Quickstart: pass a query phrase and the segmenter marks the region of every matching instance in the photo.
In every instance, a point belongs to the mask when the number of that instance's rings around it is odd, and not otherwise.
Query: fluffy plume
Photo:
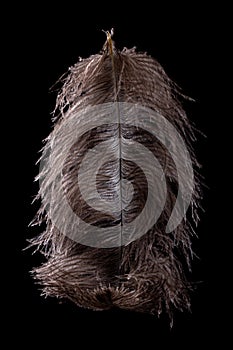
[[[85,59],[80,59],[61,80],[63,85],[57,97],[54,129],[48,138],[43,152],[48,152],[54,147],[54,143],[61,140],[56,153],[52,153],[52,166],[42,169],[38,177],[40,181],[39,197],[43,203],[35,222],[39,224],[46,220],[46,230],[30,242],[47,257],[47,262],[33,270],[34,277],[41,282],[44,295],[69,299],[79,306],[97,310],[103,310],[115,307],[136,311],[160,314],[164,309],[172,319],[173,308],[182,310],[190,306],[189,294],[190,286],[185,277],[184,270],[188,270],[192,256],[191,238],[194,233],[193,226],[199,220],[196,211],[199,205],[200,194],[198,177],[195,172],[198,166],[191,144],[195,139],[193,131],[180,102],[184,97],[176,86],[168,77],[159,63],[145,53],[139,53],[134,49],[117,50],[111,38],[111,34],[107,32],[107,39],[102,52]],[[51,193],[55,179],[61,175],[62,190],[74,213],[94,228],[118,227],[121,236],[124,225],[132,222],[142,212],[148,197],[148,179],[155,171],[155,166],[148,161],[148,174],[135,162],[127,160],[127,149],[123,146],[128,142],[140,144],[149,151],[142,155],[146,162],[148,153],[157,159],[162,169],[166,182],[166,197],[162,212],[154,224],[141,236],[136,233],[136,239],[132,239],[126,244],[112,245],[101,247],[88,245],[63,232],[51,219],[50,211],[52,198]],[[175,128],[184,141],[190,157],[194,171],[192,194],[189,208],[183,219],[171,232],[166,232],[166,227],[177,199],[179,180],[186,178],[182,174],[182,163],[179,176],[177,166],[170,152],[163,143],[145,128],[125,123],[119,123],[120,111],[116,113],[116,123],[103,124],[86,131],[70,146],[70,130],[65,136],[63,126],[68,121],[80,131],[85,120],[80,117],[80,112],[91,107],[105,106],[122,104],[141,106],[160,115]],[[83,197],[76,178],[82,162],[89,150],[110,139],[114,141],[109,147],[116,156],[111,161],[103,155],[103,162],[96,175],[96,186],[101,199],[112,200],[117,197],[121,202],[121,210],[116,209],[112,214],[92,208]],[[133,187],[133,195],[128,204],[122,180],[128,180]],[[72,220],[68,214],[62,216],[66,231],[74,231]],[[53,206],[61,218],[62,203],[58,202]],[[68,155],[64,162],[60,156],[68,148]],[[89,200],[93,199],[91,189],[88,193],[89,180],[86,185]],[[170,134],[170,143],[174,149],[176,140]],[[91,175],[91,168],[85,174],[87,180]],[[98,119],[98,112],[91,117]],[[85,232],[79,231],[79,238]],[[154,196],[159,195],[158,187]]]

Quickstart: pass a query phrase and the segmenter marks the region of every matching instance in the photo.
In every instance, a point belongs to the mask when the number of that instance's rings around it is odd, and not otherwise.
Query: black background
[[[15,337],[20,344],[59,344],[64,341],[68,348],[72,343],[78,348],[93,346],[126,348],[130,349],[137,345],[149,348],[167,347],[168,345],[186,347],[193,345],[200,346],[214,340],[225,341],[220,331],[222,322],[221,315],[223,307],[220,292],[223,284],[218,262],[220,258],[221,248],[218,238],[220,227],[216,205],[218,174],[216,170],[214,157],[219,151],[219,145],[216,141],[220,132],[219,120],[222,107],[218,103],[221,90],[219,82],[221,78],[220,60],[224,57],[224,46],[217,22],[224,19],[220,9],[193,5],[182,6],[166,4],[162,6],[132,3],[127,11],[125,4],[111,2],[105,6],[88,4],[82,8],[65,2],[61,7],[57,4],[50,8],[38,6],[31,8],[19,6],[20,15],[14,27],[13,41],[9,40],[10,52],[9,71],[13,72],[14,88],[8,91],[8,95],[13,95],[15,103],[10,103],[8,107],[12,108],[17,107],[12,124],[14,125],[14,162],[15,170],[11,185],[14,192],[13,204],[16,215],[10,217],[13,237],[11,241],[13,261],[7,293],[10,297],[7,307],[8,312],[8,329],[14,329]],[[38,152],[42,145],[42,141],[52,129],[51,114],[54,107],[56,95],[48,90],[62,74],[81,57],[87,57],[100,51],[105,40],[105,35],[101,29],[108,30],[114,27],[115,31],[114,39],[118,48],[137,46],[138,51],[146,51],[158,60],[172,79],[181,86],[185,94],[194,98],[197,102],[184,105],[189,117],[207,138],[200,136],[196,146],[198,158],[203,167],[201,171],[205,178],[204,196],[203,205],[205,212],[201,213],[201,220],[198,230],[199,239],[194,239],[193,247],[199,258],[193,259],[193,281],[201,281],[192,296],[192,313],[174,313],[174,327],[170,331],[168,320],[163,316],[160,321],[154,316],[122,311],[94,312],[80,309],[67,302],[60,304],[58,300],[42,298],[38,287],[34,283],[29,274],[33,266],[39,265],[42,260],[39,254],[31,255],[31,250],[22,251],[27,245],[26,240],[40,232],[38,228],[27,228],[39,205],[30,205],[38,189],[38,185],[32,181],[39,171],[35,164],[39,156]]]

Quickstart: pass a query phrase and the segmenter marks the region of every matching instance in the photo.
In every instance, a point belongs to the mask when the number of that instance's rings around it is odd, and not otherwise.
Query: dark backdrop
[[[13,187],[17,194],[13,203],[17,214],[10,218],[13,237],[11,244],[15,263],[11,274],[10,283],[14,286],[7,289],[10,299],[8,305],[9,329],[17,330],[17,340],[23,344],[47,344],[47,340],[54,346],[65,340],[67,348],[73,344],[78,348],[83,348],[82,342],[89,347],[107,347],[132,348],[137,345],[147,348],[161,348],[170,345],[188,347],[190,343],[200,346],[212,339],[223,339],[219,334],[221,300],[219,292],[222,278],[216,261],[219,229],[218,214],[216,207],[216,188],[217,176],[214,170],[215,162],[214,156],[218,150],[216,139],[219,129],[218,121],[220,110],[216,103],[220,92],[216,87],[216,81],[220,80],[219,59],[223,52],[223,45],[216,22],[221,14],[218,9],[206,8],[197,5],[173,6],[166,3],[162,6],[133,3],[126,12],[125,4],[111,2],[105,6],[88,4],[82,8],[64,2],[62,6],[55,5],[49,9],[45,6],[36,5],[32,8],[19,6],[20,14],[14,28],[14,41],[9,67],[17,77],[15,89],[7,94],[14,93],[14,97],[17,102],[17,113],[14,117],[15,145],[14,161],[16,165]],[[30,205],[39,185],[32,182],[39,169],[35,164],[42,141],[51,131],[51,115],[55,102],[55,94],[49,93],[49,89],[62,74],[81,57],[87,57],[100,51],[105,40],[105,35],[101,30],[108,30],[113,26],[115,30],[114,40],[119,48],[136,46],[139,51],[146,51],[160,62],[169,76],[181,86],[185,94],[194,98],[197,102],[184,105],[189,117],[207,137],[200,136],[196,148],[199,160],[203,166],[202,173],[208,188],[204,188],[203,206],[206,212],[201,214],[201,220],[198,230],[199,239],[194,239],[194,249],[198,256],[193,262],[193,281],[201,281],[192,296],[192,313],[174,313],[174,327],[170,331],[168,320],[163,317],[159,320],[154,316],[122,311],[94,312],[80,309],[67,302],[61,304],[53,298],[43,299],[38,288],[29,275],[30,270],[41,262],[40,254],[31,255],[31,251],[21,251],[27,244],[25,240],[40,232],[38,228],[27,228],[39,205]],[[14,108],[15,103],[8,106]]]

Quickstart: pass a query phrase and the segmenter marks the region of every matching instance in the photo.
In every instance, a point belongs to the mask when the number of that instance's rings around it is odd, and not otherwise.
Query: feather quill
[[[195,139],[193,129],[185,114],[180,101],[184,98],[179,89],[169,78],[159,63],[147,54],[136,52],[135,48],[120,51],[115,48],[111,33],[107,32],[107,40],[101,53],[82,60],[69,69],[68,73],[61,81],[63,85],[57,97],[54,122],[54,129],[48,138],[45,148],[49,150],[54,140],[53,136],[66,120],[73,120],[77,128],[81,128],[82,120],[78,119],[79,111],[89,107],[112,103],[123,103],[138,104],[161,114],[179,133],[185,141],[194,169],[194,186],[189,210],[183,221],[169,234],[164,231],[176,201],[179,184],[176,165],[169,152],[163,144],[145,129],[118,123],[96,127],[83,134],[72,147],[62,169],[62,185],[68,201],[77,215],[90,224],[100,227],[120,225],[121,229],[124,223],[132,222],[144,207],[147,197],[148,188],[144,173],[137,164],[124,160],[123,147],[124,140],[132,140],[145,146],[159,162],[165,175],[167,190],[166,201],[162,212],[156,223],[142,236],[126,245],[116,247],[102,248],[94,247],[79,243],[61,232],[51,221],[45,203],[41,208],[36,219],[37,225],[46,220],[46,230],[30,242],[47,257],[47,262],[33,270],[33,276],[40,281],[45,295],[69,299],[79,306],[102,311],[114,307],[136,311],[160,314],[163,310],[167,312],[172,320],[172,313],[175,308],[182,310],[190,307],[189,294],[191,287],[184,274],[185,260],[189,269],[192,256],[191,238],[194,233],[193,224],[198,221],[197,211],[200,199],[200,183],[197,174],[198,164],[193,151],[192,144]],[[96,186],[102,198],[110,199],[120,195],[121,210],[112,215],[93,210],[84,200],[77,184],[76,177],[85,154],[100,142],[108,140],[110,136],[117,142],[112,145],[120,156],[110,162],[104,162],[96,177]],[[53,169],[39,174],[38,178],[42,179],[38,197],[42,200],[56,177],[60,174],[59,155],[53,162]],[[127,208],[123,210],[124,187],[121,183],[121,179],[129,179],[134,189],[133,197]],[[69,217],[64,217],[65,225],[69,226]],[[150,173],[155,170],[151,164]]]

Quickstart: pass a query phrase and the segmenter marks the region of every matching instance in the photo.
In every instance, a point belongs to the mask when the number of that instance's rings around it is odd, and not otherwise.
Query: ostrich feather
[[[192,144],[195,139],[193,129],[182,107],[181,101],[184,97],[177,86],[169,78],[159,63],[149,55],[125,48],[121,51],[117,50],[112,39],[112,33],[107,32],[107,39],[101,53],[79,60],[60,81],[63,85],[57,97],[54,121],[54,129],[48,138],[43,151],[42,161],[47,160],[46,166],[42,167],[39,175],[40,187],[38,197],[43,202],[35,221],[36,225],[46,220],[46,230],[30,242],[46,256],[47,262],[33,270],[33,276],[41,283],[44,295],[69,299],[79,306],[96,310],[103,310],[115,307],[136,311],[160,314],[164,309],[171,318],[174,309],[182,310],[190,307],[190,297],[191,283],[187,281],[184,271],[190,269],[192,255],[191,240],[198,218],[197,211],[200,199],[200,184],[197,174],[198,164],[193,151]],[[190,204],[187,213],[183,205],[172,215],[183,215],[183,219],[170,230],[165,230],[177,202],[178,191],[184,181],[192,193],[189,200]],[[140,231],[151,219],[140,219],[137,225],[132,223],[143,211],[150,195],[151,201],[147,214],[154,216],[158,206],[163,204],[157,218],[142,235]],[[81,220],[88,224],[91,229],[90,237],[95,236],[95,230],[103,232],[102,242],[85,240],[89,233],[81,226]],[[160,131],[157,136],[146,125],[153,113],[160,116],[157,126]],[[177,144],[176,133],[182,138],[186,155],[173,157],[179,150]],[[100,147],[101,158],[95,159],[94,148],[103,144],[108,148],[104,152]],[[187,180],[186,170],[192,164],[192,181]],[[79,179],[83,185],[79,185],[77,176],[84,162],[86,167]],[[136,152],[130,155],[130,146],[140,145]],[[64,208],[68,201],[72,214]],[[60,192],[66,201],[58,200]],[[95,208],[96,201],[101,199],[98,209]],[[53,217],[56,214],[60,221],[54,222]],[[73,214],[81,219],[76,223]],[[73,138],[74,129],[79,137]],[[163,186],[158,182],[163,178]],[[180,195],[185,200],[186,193]],[[111,118],[105,119],[110,112]],[[156,184],[150,186],[150,180]],[[90,127],[86,120],[91,120]],[[128,235],[126,242],[123,235]],[[82,196],[84,190],[86,199]]]

